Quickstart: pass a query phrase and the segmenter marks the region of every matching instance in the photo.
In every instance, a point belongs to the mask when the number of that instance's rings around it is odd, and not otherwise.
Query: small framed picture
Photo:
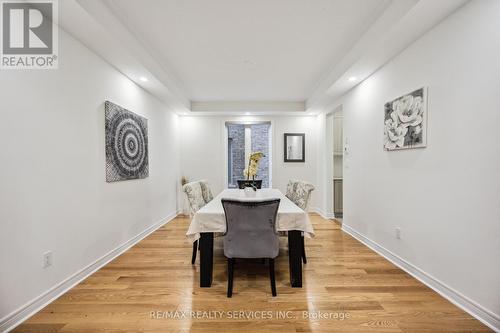
[[[284,133],[284,162],[305,162],[305,133]]]

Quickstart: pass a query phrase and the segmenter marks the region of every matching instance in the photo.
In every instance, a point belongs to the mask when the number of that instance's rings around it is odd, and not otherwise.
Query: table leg
[[[199,248],[200,246],[200,287],[211,287],[212,282],[213,266],[213,233],[200,233]]]
[[[301,231],[295,230],[292,231],[288,231],[288,241],[289,261],[290,281],[292,287],[302,288],[302,260]]]

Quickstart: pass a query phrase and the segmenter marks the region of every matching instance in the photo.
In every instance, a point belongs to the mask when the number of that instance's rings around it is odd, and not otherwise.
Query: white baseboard
[[[344,223],[342,226],[342,230],[373,250],[403,270],[441,295],[452,303],[476,318],[483,323],[496,332],[500,332],[500,316],[485,308],[470,299],[422,270],[363,235]]]
[[[319,214],[322,218],[327,219],[333,219],[335,218],[335,214],[333,213],[328,213],[317,207],[311,207],[309,211],[312,212]]]
[[[177,216],[176,212],[162,219],[130,239],[109,252],[92,263],[61,282],[56,285],[46,292],[42,294],[13,312],[0,320],[0,332],[8,332],[16,327],[50,303],[73,287],[98,270],[120,255],[165,224],[169,222]]]

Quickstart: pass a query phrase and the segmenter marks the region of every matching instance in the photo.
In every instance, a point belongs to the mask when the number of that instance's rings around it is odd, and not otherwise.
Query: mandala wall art
[[[105,105],[105,130],[106,152],[106,181],[111,182],[124,180],[145,178],[149,176],[148,155],[148,132],[147,119],[140,116],[106,100]]]
[[[384,149],[389,150],[394,150],[426,147],[427,113],[427,88],[421,88],[385,104],[384,133]]]

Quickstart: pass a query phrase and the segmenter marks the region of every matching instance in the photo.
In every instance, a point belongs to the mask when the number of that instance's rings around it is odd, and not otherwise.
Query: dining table
[[[246,201],[259,201],[271,199],[280,199],[280,202],[277,214],[276,231],[288,238],[288,254],[289,260],[290,282],[292,287],[302,287],[302,254],[304,238],[310,238],[314,237],[314,230],[310,221],[309,216],[306,212],[296,205],[278,189],[268,188],[263,189],[257,189],[254,193],[246,191],[242,189],[226,189],[222,191],[213,199],[195,213],[192,219],[186,235],[189,241],[194,242],[199,239],[200,263],[200,287],[211,287],[213,276],[213,257],[214,237],[223,236],[226,231],[226,224],[224,211],[221,200],[224,199],[232,199]]]

